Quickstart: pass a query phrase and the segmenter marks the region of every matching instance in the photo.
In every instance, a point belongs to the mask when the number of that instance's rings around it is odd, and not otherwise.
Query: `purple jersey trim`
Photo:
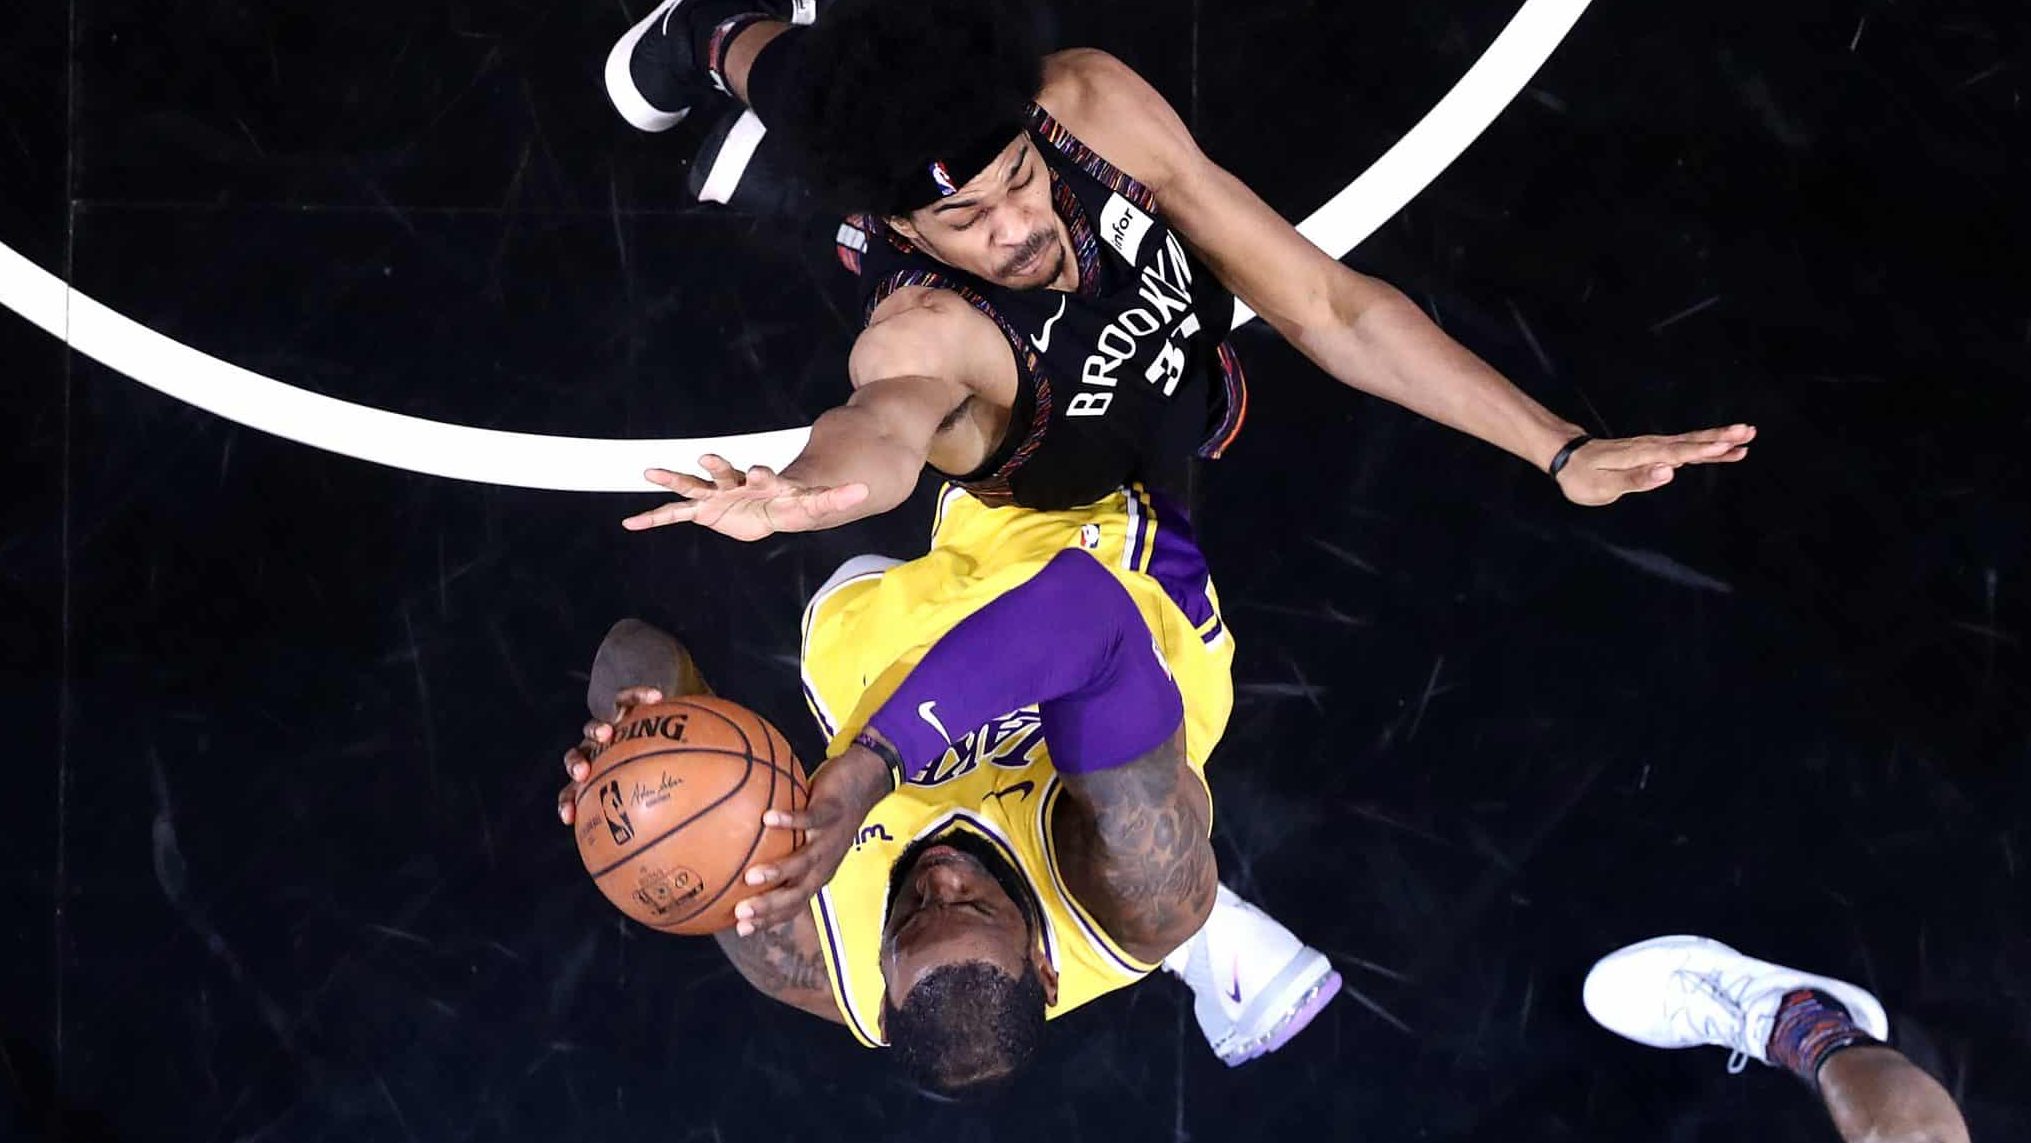
[[[834,978],[838,985],[838,1000],[844,1017],[851,1022],[855,1030],[865,1042],[885,1047],[888,1046],[878,1027],[871,1031],[861,1023],[851,997],[851,978],[844,960],[842,945],[844,938],[832,913],[829,890],[821,889],[816,896],[824,930],[822,941]]]
[[[1218,618],[1209,592],[1210,576],[1204,557],[1196,546],[1189,519],[1182,506],[1174,499],[1161,492],[1144,492],[1144,511],[1152,518],[1151,549],[1145,571],[1162,586],[1166,594],[1209,643],[1213,637],[1204,635],[1205,626]]]

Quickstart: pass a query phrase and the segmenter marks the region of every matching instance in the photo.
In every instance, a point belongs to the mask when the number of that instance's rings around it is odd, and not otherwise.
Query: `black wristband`
[[[1590,435],[1582,434],[1568,442],[1555,456],[1550,463],[1548,470],[1549,475],[1555,480],[1576,452],[1594,439]]]
[[[864,731],[854,739],[854,743],[869,750],[881,758],[889,771],[891,792],[898,790],[905,780],[906,767],[903,759],[896,749],[869,732]]]

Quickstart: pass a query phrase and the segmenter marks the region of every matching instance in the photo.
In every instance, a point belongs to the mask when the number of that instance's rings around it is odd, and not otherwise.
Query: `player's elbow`
[[[1148,963],[1158,963],[1188,941],[1202,929],[1211,915],[1218,891],[1217,867],[1210,841],[1200,840],[1189,858],[1179,864],[1180,871],[1191,871],[1177,887],[1167,907],[1142,911],[1139,918],[1141,923],[1131,926],[1132,931],[1120,933],[1118,939],[1125,951]]]
[[[1336,266],[1339,279],[1324,288],[1304,316],[1279,330],[1295,347],[1334,376],[1358,388],[1369,388],[1348,378],[1371,376],[1375,371],[1372,363],[1408,336],[1431,326],[1430,320],[1407,295],[1387,284]]]
[[[1358,335],[1379,323],[1386,323],[1406,309],[1422,317],[1422,313],[1408,297],[1389,283],[1363,275],[1336,263],[1331,270],[1329,279],[1321,288],[1316,320],[1321,327]]]

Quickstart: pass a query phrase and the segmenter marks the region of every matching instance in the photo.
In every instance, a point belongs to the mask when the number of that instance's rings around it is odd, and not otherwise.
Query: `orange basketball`
[[[659,931],[702,935],[733,927],[735,903],[751,895],[741,877],[752,864],[785,856],[802,837],[761,824],[765,809],[802,809],[808,797],[802,770],[780,732],[752,711],[718,697],[690,696],[635,708],[615,729],[614,740],[591,760],[591,773],[576,802],[576,838],[582,860],[603,894],[628,916]]]

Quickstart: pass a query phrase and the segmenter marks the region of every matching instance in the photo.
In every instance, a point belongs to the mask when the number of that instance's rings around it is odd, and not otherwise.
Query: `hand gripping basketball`
[[[867,814],[892,790],[887,763],[867,748],[856,744],[824,764],[813,778],[810,799],[803,811],[770,810],[763,814],[763,825],[773,829],[803,831],[804,843],[780,861],[754,865],[745,874],[747,886],[776,888],[739,903],[734,909],[737,933],[743,937],[794,918],[830,880],[854,843]]]
[[[571,783],[560,795],[559,819],[571,822],[579,858],[601,894],[627,917],[657,932],[696,936],[734,928],[743,875],[752,864],[782,861],[792,855],[802,837],[764,826],[765,810],[798,811],[806,807],[809,786],[787,740],[759,714],[730,700],[698,692],[665,699],[649,688],[628,688],[617,697],[617,723],[596,719],[584,725],[582,742],[564,758]]]
[[[569,782],[557,795],[557,807],[560,819],[566,826],[574,823],[576,806],[591,771],[591,758],[612,741],[616,723],[625,722],[634,707],[662,702],[664,696],[658,688],[637,686],[624,689],[615,698],[616,713],[613,721],[591,720],[584,724],[580,743],[565,753],[563,761]]]

